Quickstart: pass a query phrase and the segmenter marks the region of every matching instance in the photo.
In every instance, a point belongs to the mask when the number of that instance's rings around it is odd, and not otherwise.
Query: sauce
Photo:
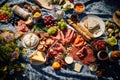
[[[75,8],[75,11],[81,13],[84,11],[85,7],[82,3],[77,3],[74,8]]]
[[[101,58],[104,59],[109,55],[105,52],[101,52],[100,55]]]
[[[34,15],[34,17],[40,17],[41,15],[41,13],[37,12],[35,12]]]
[[[99,51],[97,55],[99,60],[107,60],[108,58],[108,53],[106,51],[102,50],[100,51]]]

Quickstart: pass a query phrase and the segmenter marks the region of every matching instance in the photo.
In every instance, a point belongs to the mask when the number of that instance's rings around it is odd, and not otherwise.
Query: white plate
[[[23,47],[32,49],[36,47],[39,43],[39,38],[36,34],[32,33],[25,33],[27,34],[23,35],[22,39],[22,43]],[[31,35],[31,34],[35,36],[37,41],[38,41],[36,44],[36,45],[28,47],[25,45],[25,41],[23,40],[28,39],[27,36],[30,35]]]
[[[92,18],[98,22],[100,26],[100,30],[97,34],[93,34],[93,35],[95,38],[99,37],[104,33],[105,29],[105,24],[103,20],[99,17],[94,15],[88,15],[84,17],[80,22],[81,25],[84,26],[84,21],[88,19],[88,18]]]

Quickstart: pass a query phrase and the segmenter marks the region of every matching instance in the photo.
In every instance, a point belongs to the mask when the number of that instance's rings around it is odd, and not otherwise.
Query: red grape
[[[54,17],[50,15],[46,15],[48,16],[45,16],[43,20],[44,20],[44,24],[47,25],[45,26],[49,28],[50,27],[58,25],[57,24],[57,23],[54,18]]]

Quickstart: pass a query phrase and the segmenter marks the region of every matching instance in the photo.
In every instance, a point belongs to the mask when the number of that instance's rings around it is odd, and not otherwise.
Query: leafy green
[[[33,32],[37,32],[42,31],[47,32],[47,28],[44,26],[42,26],[34,25],[31,31]]]
[[[64,52],[63,54],[62,52],[62,58],[64,59],[66,57],[67,53],[68,52]]]

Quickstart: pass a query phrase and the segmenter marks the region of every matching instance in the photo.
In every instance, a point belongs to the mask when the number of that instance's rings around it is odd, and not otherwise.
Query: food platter
[[[105,31],[105,24],[101,18],[97,16],[93,15],[88,15],[86,16],[82,19],[81,19],[80,23],[85,27],[84,25],[86,24],[84,23],[85,21],[86,20],[90,18],[91,19],[93,19],[98,22],[100,28],[98,32],[97,33],[93,33],[93,36],[96,37],[100,37]],[[94,32],[94,31],[93,30],[93,32]]]
[[[69,67],[67,66],[73,67],[74,65],[74,69],[69,69],[77,72],[80,73],[84,67],[84,65],[89,67],[90,70],[96,72],[100,67],[95,65],[99,65],[99,62],[104,64],[103,62],[109,61],[109,56],[106,57],[108,58],[103,59],[99,58],[100,54],[99,52],[103,51],[102,50],[106,51],[107,56],[109,54],[109,50],[107,50],[107,46],[111,48],[118,45],[118,39],[119,38],[114,35],[120,36],[118,34],[120,30],[115,24],[115,27],[113,22],[107,22],[107,26],[106,23],[98,16],[94,15],[90,15],[84,16],[79,22],[79,19],[72,19],[72,16],[75,18],[79,18],[78,16],[82,16],[82,12],[80,13],[72,14],[70,15],[71,17],[66,18],[66,14],[67,10],[65,9],[72,10],[71,9],[70,4],[74,5],[74,4],[67,1],[62,3],[58,4],[58,2],[54,3],[54,2],[49,7],[48,3],[49,4],[48,0],[34,0],[35,3],[39,1],[38,6],[34,5],[30,5],[29,3],[26,3],[22,5],[19,4],[10,6],[11,9],[12,7],[12,14],[16,16],[12,16],[15,18],[19,17],[19,20],[13,19],[12,18],[12,23],[8,21],[9,25],[5,23],[1,25],[0,30],[5,30],[3,29],[14,31],[15,39],[15,40],[19,41],[16,43],[21,45],[17,47],[25,49],[25,51],[23,51],[27,54],[21,54],[26,56],[29,64],[31,65],[38,66],[45,65],[47,68],[46,64],[51,65],[51,66],[54,71],[58,70],[62,70],[60,68],[68,69]],[[54,11],[53,7],[54,5],[58,5],[61,7],[60,8],[57,13],[57,7]],[[51,11],[46,14],[43,13],[45,9],[48,11],[52,9],[53,14]],[[109,34],[110,30],[112,25],[112,30],[115,31]],[[63,9],[62,5],[67,6],[67,8]],[[110,35],[102,35],[106,33]],[[75,17],[72,15],[77,15],[77,17]],[[97,69],[92,69],[95,67]],[[34,7],[34,9],[32,8],[30,7]],[[21,14],[26,14],[24,15]]]

